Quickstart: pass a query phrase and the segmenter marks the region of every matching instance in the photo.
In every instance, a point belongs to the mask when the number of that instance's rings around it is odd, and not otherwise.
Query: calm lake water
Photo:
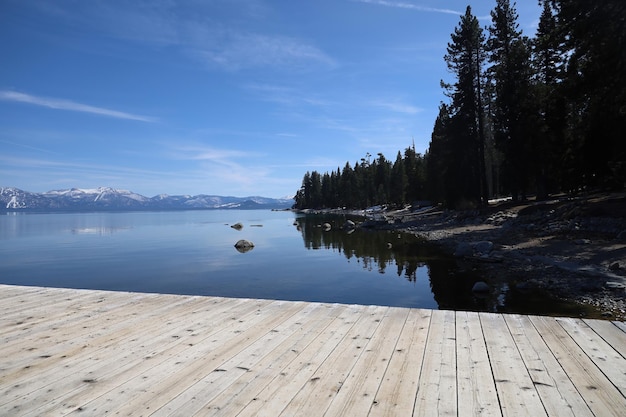
[[[0,283],[10,284],[147,292],[366,304],[442,309],[502,311],[543,314],[578,314],[569,307],[509,291],[497,291],[484,298],[474,297],[470,288],[480,277],[459,271],[453,260],[412,236],[389,232],[358,230],[351,234],[339,229],[346,218],[337,217],[304,216],[289,212],[222,210],[176,212],[116,212],[35,214],[11,213],[0,215]],[[250,252],[240,253],[233,246],[240,239],[248,239],[256,245]],[[332,231],[324,231],[319,225],[325,222],[333,224]],[[244,225],[240,232],[229,226],[238,222]]]

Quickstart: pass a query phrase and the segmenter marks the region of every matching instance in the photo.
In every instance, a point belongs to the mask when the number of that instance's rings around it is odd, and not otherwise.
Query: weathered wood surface
[[[607,321],[332,304],[25,287],[0,285],[0,416],[131,415],[154,416],[439,416],[626,416],[626,325]]]

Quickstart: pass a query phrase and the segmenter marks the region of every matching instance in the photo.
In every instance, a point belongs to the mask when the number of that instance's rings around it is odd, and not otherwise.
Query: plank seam
[[[594,326],[589,325],[589,323],[587,319],[583,319],[582,321],[601,339],[606,343],[613,348],[613,350],[617,352],[621,357],[626,359],[626,350],[622,351],[620,350],[615,346],[606,338],[593,327]],[[621,330],[619,326],[617,326],[615,322],[610,322],[613,326]]]
[[[617,391],[621,393],[624,398],[626,398],[623,391],[624,388],[620,388],[615,382],[612,378],[611,379],[602,368],[602,367],[597,364],[596,361],[588,352],[568,330],[563,326],[562,321],[557,319],[555,320],[558,324],[565,332],[574,342],[578,346],[579,350],[583,352],[589,360],[605,378],[614,387],[615,387]],[[594,333],[602,340],[612,349],[617,352],[610,343],[606,342],[597,332],[586,323],[582,320],[580,320],[584,325]],[[622,354],[618,352],[621,355]]]
[[[514,343],[516,349],[524,365],[524,369],[529,379],[533,384],[532,385],[535,392],[541,403],[544,410],[546,416],[550,415],[549,414],[548,410],[544,401],[538,390],[534,380],[528,369],[528,365],[525,360],[523,354],[520,350],[518,343],[516,341],[508,321],[503,317],[504,322]]]
[[[554,358],[561,368],[580,397],[587,406],[590,412],[595,415],[594,411],[590,403],[584,394],[580,389],[569,373],[565,371],[565,369],[561,360],[559,360],[558,356],[554,354],[553,350],[548,342],[545,338],[543,334],[537,326],[535,322],[531,318],[530,322],[533,326],[543,341],[553,354]],[[572,336],[563,329],[570,339]],[[559,326],[562,327],[559,322]]]
[[[412,406],[413,411],[412,415],[415,415],[418,398],[420,390],[420,381],[424,375],[423,371],[424,367],[424,364],[426,360],[426,354],[423,354],[422,361],[420,365],[419,375],[419,379],[418,379],[416,388],[417,388],[413,401],[413,408]],[[424,350],[425,352],[428,345],[429,339],[431,334],[433,315],[431,314],[428,319],[428,328],[426,338],[424,344]]]
[[[483,326],[483,319],[481,314],[478,314],[478,320],[480,325],[481,333],[485,347],[486,353],[488,359],[489,365],[491,372],[492,379],[494,382],[494,386],[498,403],[498,406],[502,413],[502,403],[501,396],[502,394],[498,388],[498,384],[495,383],[495,378],[493,366],[492,359],[485,334]]]
[[[389,364],[392,362],[393,356],[396,351],[397,346],[400,339],[400,336],[404,330],[409,316],[409,314],[406,314],[401,328],[395,341],[391,356],[387,362],[385,371],[382,375],[382,379],[383,381],[389,367]],[[380,390],[382,383],[378,385],[378,387],[374,393],[372,398],[376,399]],[[370,414],[375,404],[372,402],[368,410],[368,415]],[[408,312],[410,313],[411,308]]]

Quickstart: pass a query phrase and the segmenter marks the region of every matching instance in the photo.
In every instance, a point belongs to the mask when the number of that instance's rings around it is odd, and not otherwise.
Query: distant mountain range
[[[255,196],[251,197],[230,197],[210,195],[180,195],[172,196],[163,194],[152,197],[146,197],[131,191],[115,189],[108,187],[101,187],[94,189],[77,189],[55,190],[42,193],[34,193],[11,187],[0,188],[0,210],[5,211],[89,211],[106,210],[110,211],[121,210],[182,210],[205,209],[288,209],[294,204],[294,199],[275,199]]]

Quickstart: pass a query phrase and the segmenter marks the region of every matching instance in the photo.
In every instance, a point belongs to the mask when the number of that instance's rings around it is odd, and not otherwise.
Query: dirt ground
[[[542,289],[559,298],[591,306],[599,316],[609,319],[626,320],[626,193],[585,195],[573,198],[564,196],[549,201],[514,203],[505,201],[491,204],[488,208],[471,211],[444,211],[436,209],[387,211],[375,217],[378,227],[392,228],[415,234],[439,245],[481,273],[489,284],[506,283],[519,289]]]

